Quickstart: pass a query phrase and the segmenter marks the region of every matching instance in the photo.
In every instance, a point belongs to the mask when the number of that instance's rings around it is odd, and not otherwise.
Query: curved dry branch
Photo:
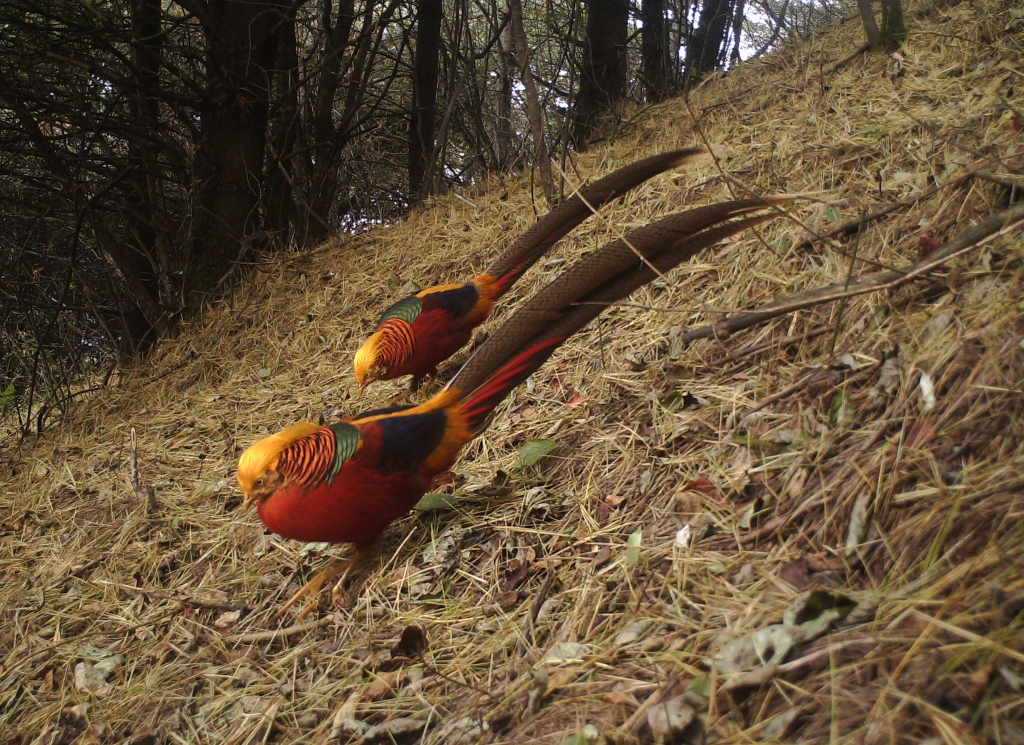
[[[836,283],[820,288],[787,296],[751,311],[743,312],[721,322],[700,327],[684,333],[682,339],[684,344],[697,339],[713,337],[724,338],[736,332],[798,310],[872,292],[893,289],[925,275],[942,264],[1010,231],[1024,222],[1024,202],[1020,202],[966,230],[928,255],[929,256],[902,269],[877,272],[861,278],[848,284]]]

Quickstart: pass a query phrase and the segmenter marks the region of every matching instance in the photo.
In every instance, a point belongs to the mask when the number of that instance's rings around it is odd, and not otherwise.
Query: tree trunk
[[[337,189],[337,159],[341,144],[337,141],[334,119],[337,95],[341,80],[341,66],[344,53],[350,42],[355,18],[354,0],[338,0],[337,22],[331,26],[332,3],[328,0],[325,4],[321,22],[324,35],[324,48],[317,83],[311,126],[313,161],[309,177],[307,200],[299,233],[299,246],[312,246],[321,243],[330,233],[329,220]]]
[[[207,89],[201,104],[201,132],[194,164],[197,189],[193,220],[194,238],[186,276],[186,290],[195,304],[215,289],[259,227],[259,205],[263,182],[263,169],[269,110],[269,85],[287,4],[273,0],[224,0],[202,6],[205,10],[201,19],[209,45]]]
[[[867,38],[868,43],[873,50],[878,47],[880,32],[871,7],[871,0],[857,0],[857,6]]]
[[[287,246],[290,226],[293,218],[292,160],[300,124],[298,117],[298,99],[299,73],[295,25],[293,21],[284,25],[279,38],[275,91],[276,113],[271,124],[269,161],[267,166],[265,206],[266,226],[272,242],[279,247]]]
[[[888,53],[895,52],[906,38],[907,34],[901,0],[882,0],[882,20],[879,38],[880,49]]]
[[[686,85],[687,89],[710,72],[717,68],[723,45],[726,40],[726,33],[731,17],[731,3],[727,0],[705,0],[703,5],[697,30],[692,37],[687,51],[686,74]]]
[[[529,63],[528,46],[520,0],[508,0],[511,16],[511,24],[515,41],[521,76],[526,93],[528,112],[534,144],[535,165],[539,169],[543,193],[549,206],[554,206],[554,187],[550,161],[545,140],[544,118]]]
[[[730,57],[730,62],[734,64],[740,62],[740,48],[745,6],[745,0],[736,0],[736,6],[734,11],[732,32],[733,34],[733,48]]]
[[[499,170],[504,171],[510,164],[512,149],[512,71],[514,67],[513,51],[515,47],[511,21],[500,32],[497,44],[498,49],[499,87],[495,109],[495,133],[497,164]]]
[[[430,184],[424,183],[424,177],[429,169],[429,161],[433,155],[437,102],[441,29],[443,14],[443,0],[420,0],[417,18],[416,48],[414,61],[412,107],[409,134],[409,185],[410,199],[415,202],[430,194]]]
[[[598,119],[609,112],[624,98],[627,79],[626,54],[629,7],[629,0],[589,0],[586,30],[586,44],[583,55],[580,86],[577,102],[574,139],[578,148],[583,150],[593,137]]]
[[[667,77],[668,41],[665,15],[666,11],[666,0],[643,0],[641,13],[642,17],[642,44],[643,78],[646,99],[651,102],[656,102],[664,99],[668,92]]]
[[[175,293],[171,283],[173,271],[167,242],[170,222],[163,213],[157,189],[159,179],[158,154],[156,146],[148,139],[139,138],[128,141],[128,150],[133,163],[133,171],[130,178],[133,188],[124,212],[128,229],[138,243],[136,250],[126,252],[125,259],[132,264],[132,272],[151,296],[164,306],[171,305]],[[162,49],[161,9],[159,0],[132,0],[130,5],[132,41],[132,69],[138,83],[136,95],[129,99],[134,123],[140,132],[160,132],[159,111],[160,72]]]

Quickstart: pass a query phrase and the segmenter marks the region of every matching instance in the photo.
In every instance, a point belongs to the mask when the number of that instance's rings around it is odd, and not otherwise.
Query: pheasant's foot
[[[332,605],[339,607],[344,607],[343,586],[347,580],[351,571],[369,555],[370,549],[362,550],[357,549],[356,553],[349,559],[349,564],[344,570],[332,589]]]
[[[317,607],[319,603],[316,596],[325,584],[341,574],[341,578],[338,582],[338,587],[343,583],[351,570],[365,559],[370,554],[371,548],[356,549],[354,554],[345,559],[335,561],[315,575],[310,581],[291,597],[275,617],[279,618],[301,599],[310,594],[314,596],[313,600],[303,608],[299,614],[299,618],[304,618]],[[336,587],[332,592],[332,600],[339,591]]]
[[[436,367],[435,367],[419,378],[414,378],[405,394],[407,396],[411,398],[414,394],[419,393],[426,395],[430,394],[431,390],[436,387],[438,380],[438,375]]]
[[[310,594],[317,595],[322,587],[340,573],[345,571],[352,562],[352,558],[335,561],[317,574],[289,599],[276,615],[275,617],[280,618],[293,606],[304,597]],[[307,615],[317,604],[315,600],[301,611],[300,617]]]
[[[347,574],[337,581],[332,589],[331,596],[331,604],[336,608],[342,608],[346,607],[346,600],[344,596],[344,590],[343,586],[348,578]]]

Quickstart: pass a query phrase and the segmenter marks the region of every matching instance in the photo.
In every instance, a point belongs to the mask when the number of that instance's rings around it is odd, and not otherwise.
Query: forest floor
[[[242,447],[301,419],[328,420],[382,403],[402,385],[378,385],[360,398],[351,374],[351,357],[385,306],[411,288],[468,278],[536,218],[540,205],[528,173],[434,200],[399,225],[331,242],[308,254],[269,257],[238,290],[102,392],[78,404],[61,426],[3,456],[0,494],[0,741],[24,743],[448,743],[747,742],[779,738],[804,742],[1024,743],[1024,248],[1020,230],[1000,233],[904,284],[778,315],[745,330],[702,337],[693,331],[741,309],[918,262],[964,230],[1011,207],[1023,165],[1024,13],[1010,0],[908,4],[909,40],[897,56],[855,54],[864,33],[852,20],[708,82],[691,96],[633,112],[616,135],[565,166],[569,188],[650,153],[708,142],[716,157],[650,181],[577,230],[519,284],[494,325],[580,254],[664,213],[745,193],[814,192],[818,197],[758,230],[720,244],[616,307],[571,341],[503,406],[430,505],[393,526],[336,605],[328,593],[308,618],[274,615],[291,590],[348,547],[304,545],[265,533],[255,514],[243,512],[233,473]],[[130,473],[134,427],[141,487],[154,489],[155,505],[137,495]],[[860,230],[836,228],[892,207]]]

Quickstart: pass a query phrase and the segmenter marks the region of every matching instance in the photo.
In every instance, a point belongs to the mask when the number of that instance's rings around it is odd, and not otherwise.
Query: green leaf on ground
[[[456,500],[455,496],[451,494],[429,493],[423,496],[413,509],[420,511],[424,511],[443,510],[451,508],[454,504]]]
[[[557,449],[558,443],[550,439],[529,439],[522,443],[518,451],[520,463],[523,465],[530,466],[534,465]]]
[[[642,529],[640,528],[630,534],[627,540],[626,560],[627,566],[632,567],[638,562],[640,554],[640,547],[642,544]]]

